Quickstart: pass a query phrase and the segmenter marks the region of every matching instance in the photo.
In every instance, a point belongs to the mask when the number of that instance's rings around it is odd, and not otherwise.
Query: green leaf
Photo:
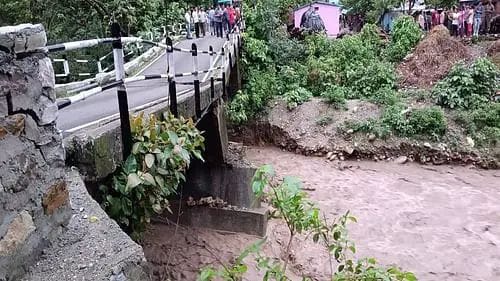
[[[155,204],[153,205],[152,206],[152,207],[155,213],[156,212],[157,214],[161,214],[163,210],[160,204]]]
[[[157,168],[157,172],[161,175],[167,176],[168,174],[169,176],[169,172],[165,169],[161,168]]]
[[[136,159],[134,155],[130,155],[125,162],[123,166],[124,172],[127,174],[133,173],[137,171],[137,163]]]
[[[140,142],[137,142],[133,144],[132,151],[133,154],[138,154],[139,152],[139,151],[141,144]]]
[[[345,266],[345,265],[342,264],[338,266],[337,270],[338,272],[342,272],[344,270]]]
[[[145,162],[147,167],[150,168],[154,165],[155,159],[154,155],[152,154],[146,154],[145,158]]]
[[[192,154],[198,159],[204,161],[203,157],[202,156],[200,151],[199,150],[195,150],[191,152],[193,153]]]
[[[139,177],[136,173],[132,173],[127,176],[127,183],[126,188],[127,192],[132,189],[136,187],[142,183],[141,179]]]
[[[178,144],[178,136],[175,132],[171,131],[169,131],[167,132],[170,142],[174,145]]]
[[[145,181],[151,185],[156,185],[156,182],[154,177],[149,173],[145,173],[141,176],[143,177]]]
[[[157,175],[153,178],[155,178],[155,180],[161,188],[163,188],[165,184],[165,182],[163,178],[164,177],[159,176],[161,175]]]

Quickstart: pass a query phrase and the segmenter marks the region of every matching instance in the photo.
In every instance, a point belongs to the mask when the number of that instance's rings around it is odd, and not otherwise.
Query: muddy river
[[[253,147],[246,150],[246,159],[257,165],[272,164],[280,176],[291,175],[301,178],[311,199],[316,202],[327,217],[335,217],[349,209],[359,222],[349,226],[350,236],[356,243],[358,257],[375,257],[381,264],[388,265],[397,264],[406,270],[414,272],[419,280],[471,280],[500,281],[500,171],[488,171],[456,166],[425,166],[414,164],[401,164],[381,162],[330,162],[318,157],[306,157],[271,148]],[[217,260],[229,261],[246,246],[257,240],[256,237],[240,234],[223,233],[204,229],[189,229],[157,224],[149,230],[144,247],[147,258],[151,263],[156,279],[195,280],[198,269],[208,264],[216,264]],[[298,237],[294,243],[291,258],[292,271],[310,276],[316,280],[326,280],[329,272],[328,259],[322,248],[303,237]],[[264,250],[267,255],[280,257],[288,238],[285,224],[278,220],[271,220],[268,227],[268,243]],[[259,280],[260,274],[252,269],[245,280]]]

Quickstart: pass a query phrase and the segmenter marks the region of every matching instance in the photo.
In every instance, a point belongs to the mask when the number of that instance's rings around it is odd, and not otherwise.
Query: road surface
[[[59,111],[59,116],[57,121],[57,125],[60,130],[64,131],[79,127],[94,121],[119,113],[116,88],[103,92],[84,100],[71,105]],[[164,79],[146,80],[127,84],[128,102],[130,109],[149,103],[168,96],[168,84],[165,78]],[[206,36],[205,38],[181,41],[176,47],[190,49],[192,43],[196,43],[199,50],[207,50],[211,44],[215,51],[220,50],[225,42],[224,39]],[[175,73],[193,72],[192,57],[190,53],[178,52],[174,52]],[[146,68],[140,75],[157,74],[166,74],[166,58],[164,54],[156,61]],[[199,70],[205,70],[209,68],[210,60],[209,56],[205,54],[198,54]],[[177,92],[179,93],[194,86],[182,85],[177,85]],[[177,81],[192,81],[193,77],[186,77],[178,78]],[[200,80],[204,77],[200,74]]]

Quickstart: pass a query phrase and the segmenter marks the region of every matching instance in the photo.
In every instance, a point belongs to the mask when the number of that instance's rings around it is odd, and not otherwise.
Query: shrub
[[[327,56],[331,54],[332,54],[334,41],[323,34],[314,34],[307,36],[304,41],[307,49],[307,52],[309,56],[317,57]]]
[[[168,197],[175,193],[179,184],[185,180],[184,173],[189,166],[191,157],[202,159],[201,152],[203,148],[204,139],[191,120],[177,119],[170,115],[165,114],[165,121],[157,120],[153,115],[146,119],[142,113],[132,119],[131,125],[134,142],[132,153],[115,173],[110,186],[101,186],[100,190],[104,199],[103,205],[108,214],[114,219],[136,239],[140,237],[150,219],[153,214],[161,214],[168,205]]]
[[[400,102],[401,98],[399,92],[392,88],[387,87],[383,87],[375,91],[375,93],[368,99],[372,102],[381,105],[394,105]]]
[[[364,65],[352,68],[346,70],[346,79],[343,85],[351,88],[350,98],[372,97],[381,89],[394,89],[396,80],[395,72],[393,67],[390,63],[376,61],[372,61]]]
[[[401,104],[397,104],[392,106],[387,106],[384,111],[381,122],[391,128],[397,135],[404,136],[425,135],[437,138],[445,133],[447,125],[444,113],[439,107],[433,107],[410,110],[406,108]]]
[[[395,22],[391,34],[391,40],[388,47],[385,51],[385,54],[389,61],[396,62],[400,61],[409,54],[412,49],[417,45],[420,40],[422,36],[422,32],[419,26],[411,16],[400,16]]]
[[[419,135],[428,135],[438,137],[444,134],[446,130],[447,125],[443,110],[440,108],[435,106],[433,107],[429,107],[413,110],[411,112],[409,116],[409,125],[412,129],[412,133]]]
[[[329,85],[326,90],[322,95],[323,99],[328,103],[333,105],[336,109],[344,108],[346,103],[346,97],[349,93],[349,89],[346,88],[341,86],[335,85]]]
[[[284,93],[295,88],[300,87],[306,87],[307,85],[308,73],[307,66],[295,62],[288,65],[280,67],[277,80],[279,83],[279,92]]]
[[[378,55],[379,55],[382,49],[383,45],[383,43],[380,37],[379,33],[379,29],[376,25],[372,24],[365,24],[362,29],[359,35],[362,42],[368,47],[372,50]]]
[[[282,38],[281,37],[277,38],[274,37],[269,40],[268,44],[269,48],[269,54],[272,59],[277,66],[288,65],[293,62],[299,62],[305,60],[307,53],[307,47],[296,39]]]
[[[245,36],[244,50],[242,60],[243,65],[248,67],[257,68],[261,69],[266,68],[271,61],[269,57],[269,50],[267,45],[265,41]]]
[[[480,58],[472,65],[468,67],[461,63],[456,64],[445,78],[437,83],[432,92],[437,101],[437,104],[448,108],[460,108],[471,109],[476,108],[488,102],[489,98],[493,95],[498,87],[499,70],[488,59]]]
[[[264,109],[270,99],[274,97],[276,93],[276,85],[278,85],[274,68],[269,68],[265,70],[261,70],[257,68],[249,68],[248,70],[246,83],[242,91],[240,91],[230,103],[228,107],[228,115],[231,121],[237,124],[240,124],[254,117]]]
[[[476,142],[477,146],[495,146],[500,144],[500,103],[489,103],[473,110],[463,111],[459,111],[455,119],[456,122],[464,127],[467,134],[469,134]]]
[[[290,110],[294,109],[301,104],[307,101],[309,101],[312,96],[311,92],[306,89],[301,87],[296,88],[286,92],[283,96],[283,98],[287,104],[287,108]]]

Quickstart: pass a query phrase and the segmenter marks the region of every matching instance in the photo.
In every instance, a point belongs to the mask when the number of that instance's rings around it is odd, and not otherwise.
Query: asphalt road
[[[63,131],[72,129],[103,118],[119,113],[117,94],[116,89],[110,89],[84,100],[71,105],[59,111],[59,116],[57,122],[58,128]],[[135,82],[126,85],[128,96],[128,103],[130,109],[149,103],[168,96],[168,84],[166,79],[155,79]],[[203,38],[183,41],[175,47],[191,49],[191,43],[196,43],[199,50],[207,50],[211,44],[215,50],[220,50],[224,43],[224,39],[206,36],[208,37]],[[193,71],[192,58],[191,53],[178,52],[174,52],[175,72],[180,73]],[[149,66],[139,75],[158,74],[166,74],[166,57],[164,54],[155,62]],[[199,70],[205,70],[209,68],[210,60],[209,56],[205,54],[198,54]],[[177,92],[179,93],[194,86],[186,85],[177,85]],[[177,81],[192,81],[193,77],[186,77],[178,78]],[[200,81],[204,76],[200,75]]]

